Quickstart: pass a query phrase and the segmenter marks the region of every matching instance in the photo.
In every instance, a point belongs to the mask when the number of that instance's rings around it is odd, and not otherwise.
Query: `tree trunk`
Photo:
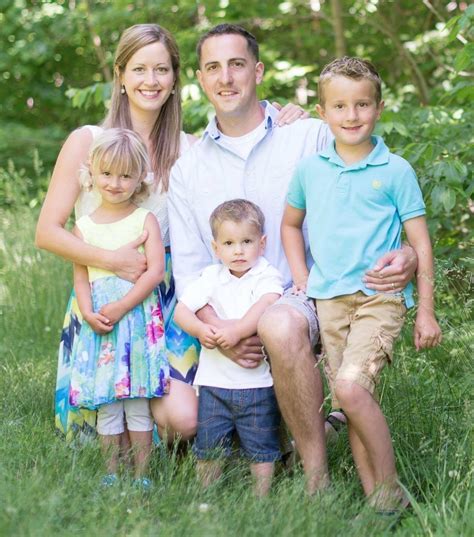
[[[343,17],[342,18],[343,11],[341,3],[341,0],[331,0],[332,22],[333,27],[335,36],[335,48],[336,56],[339,57],[345,56],[347,53],[347,46],[344,34],[344,30]]]

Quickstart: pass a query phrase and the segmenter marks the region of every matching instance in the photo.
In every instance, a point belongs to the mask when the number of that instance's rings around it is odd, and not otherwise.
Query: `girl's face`
[[[139,187],[141,182],[139,178],[123,174],[123,175],[111,172],[107,170],[98,170],[100,172],[94,175],[94,184],[101,196],[103,204],[116,207],[122,205],[128,205],[131,198]]]
[[[157,116],[170,95],[174,85],[175,77],[168,51],[162,43],[155,42],[140,49],[130,58],[121,77],[121,82],[124,86],[128,97],[131,115],[136,114],[150,113]]]

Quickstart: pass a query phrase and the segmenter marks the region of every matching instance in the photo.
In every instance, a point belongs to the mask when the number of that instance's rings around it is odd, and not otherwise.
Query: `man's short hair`
[[[257,62],[259,61],[259,46],[255,36],[244,28],[238,25],[225,23],[215,26],[203,35],[201,37],[198,42],[196,49],[199,65],[201,60],[201,55],[203,43],[209,38],[217,36],[234,34],[244,37],[247,42],[248,49]]]
[[[213,238],[216,240],[220,225],[225,221],[229,221],[237,223],[245,222],[255,227],[259,234],[263,236],[264,230],[265,218],[263,212],[256,204],[244,199],[235,199],[225,202],[216,207],[209,218]]]
[[[319,104],[324,105],[324,87],[331,78],[338,76],[343,76],[355,80],[367,79],[373,83],[375,90],[375,96],[377,104],[381,103],[382,95],[381,86],[382,82],[379,74],[371,62],[355,57],[345,56],[334,60],[323,68],[319,78],[318,89]]]

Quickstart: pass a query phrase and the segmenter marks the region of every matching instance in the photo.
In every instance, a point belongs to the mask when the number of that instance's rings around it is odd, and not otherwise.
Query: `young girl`
[[[169,391],[169,366],[165,355],[163,318],[156,288],[164,276],[164,251],[158,222],[151,211],[136,206],[135,202],[149,194],[144,180],[149,166],[146,148],[135,132],[123,129],[108,129],[98,136],[91,149],[89,169],[83,171],[83,187],[96,189],[102,200],[100,206],[89,215],[81,217],[72,232],[88,244],[110,250],[115,249],[137,238],[146,230],[148,236],[143,246],[148,268],[133,284],[103,269],[74,264],[74,286],[84,323],[73,347],[71,382],[69,400],[71,406],[98,410],[97,428],[106,460],[107,474],[103,479],[103,485],[108,486],[117,481],[117,475],[120,435],[124,432],[124,416],[128,427],[133,457],[135,481],[144,488],[149,488],[152,482],[145,477],[152,443],[153,422],[149,406],[149,398],[161,397]]]

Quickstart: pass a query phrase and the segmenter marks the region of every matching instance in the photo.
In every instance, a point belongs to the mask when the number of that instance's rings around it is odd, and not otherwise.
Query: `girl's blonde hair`
[[[93,177],[106,171],[114,175],[128,175],[134,178],[139,178],[139,184],[136,191],[131,197],[131,201],[138,202],[149,196],[148,184],[145,180],[149,169],[149,160],[146,147],[140,137],[133,131],[119,128],[105,129],[94,141],[89,154],[89,165],[81,169],[80,177],[83,188],[87,190],[91,190]]]
[[[121,77],[132,56],[143,47],[158,42],[162,43],[170,55],[171,63],[175,79],[173,91],[162,107],[151,133],[152,146],[151,151],[151,168],[155,175],[155,183],[161,183],[164,190],[168,189],[170,170],[179,156],[180,144],[181,116],[180,65],[179,51],[175,40],[170,32],[156,24],[138,24],[127,29],[123,32],[117,47],[114,63],[114,77],[110,109],[103,123],[104,128],[120,127],[132,129],[132,125],[127,94],[121,94]]]

